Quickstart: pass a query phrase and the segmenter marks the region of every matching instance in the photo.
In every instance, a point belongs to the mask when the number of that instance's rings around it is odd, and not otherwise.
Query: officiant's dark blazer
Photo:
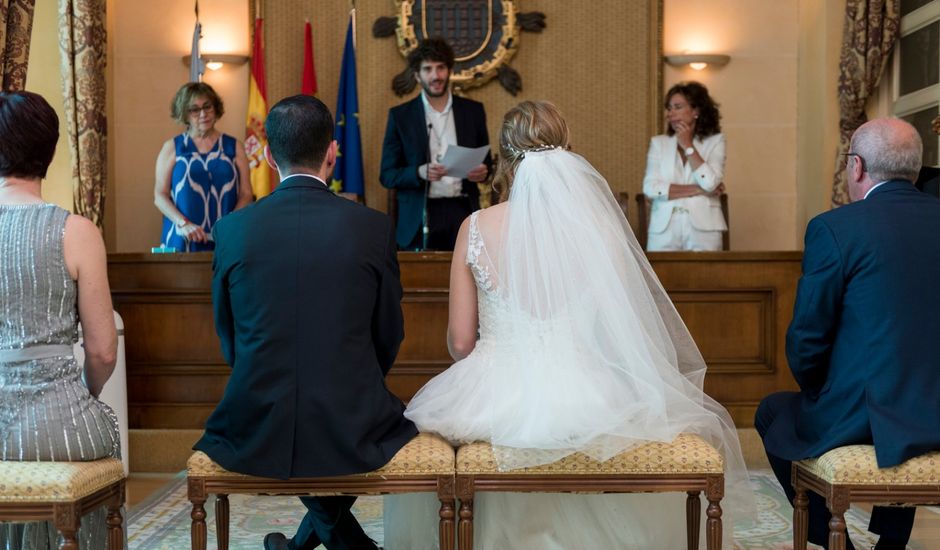
[[[322,182],[312,177],[294,176],[283,180],[272,194],[221,219],[214,228],[213,299],[216,328],[231,375],[221,401],[206,423],[205,433],[195,446],[229,471],[276,478],[342,475],[370,471],[381,467],[418,432],[403,415],[404,404],[386,388],[384,378],[393,363],[403,338],[402,291],[390,218],[332,193]]]
[[[405,248],[411,243],[419,231],[422,221],[425,182],[418,176],[418,167],[428,162],[429,133],[422,99],[420,94],[413,99],[390,109],[383,144],[381,163],[380,180],[384,187],[396,190],[398,205],[398,217],[396,223],[396,238],[399,246]],[[452,105],[456,135],[458,145],[473,148],[489,145],[485,111],[482,103],[454,95]],[[476,183],[463,179],[463,192],[469,199],[475,210],[479,208],[479,190]],[[484,161],[491,173],[493,162],[489,151]]]
[[[802,391],[791,395],[788,414],[778,413],[763,439],[768,453],[787,460],[815,457],[842,445],[873,442],[880,468],[892,466],[929,451],[940,450],[940,199],[920,192],[909,181],[890,181],[872,190],[867,198],[814,217],[806,230],[802,277],[799,282],[793,318],[787,334],[786,353],[791,370]]]

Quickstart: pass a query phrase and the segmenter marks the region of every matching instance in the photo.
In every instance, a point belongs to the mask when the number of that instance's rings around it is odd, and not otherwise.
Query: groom
[[[265,126],[269,143],[264,155],[280,177],[280,184],[270,196],[221,219],[214,228],[213,299],[216,325],[224,357],[233,370],[221,402],[208,420],[204,436],[195,446],[227,470],[257,476],[279,478],[334,476],[368,472],[385,465],[418,431],[403,415],[404,404],[388,390],[383,380],[393,363],[403,337],[402,296],[392,222],[387,216],[332,194],[326,183],[332,173],[337,153],[332,115],[321,101],[300,94],[278,102],[269,113]],[[322,543],[328,549],[375,549],[349,510],[356,497],[300,497],[308,512],[291,541],[278,532],[264,538],[265,550],[312,549]]]

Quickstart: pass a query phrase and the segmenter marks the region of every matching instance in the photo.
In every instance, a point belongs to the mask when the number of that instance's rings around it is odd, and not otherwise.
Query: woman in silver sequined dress
[[[41,182],[53,157],[58,136],[58,116],[41,96],[28,92],[0,93],[0,459],[18,461],[82,461],[120,455],[117,419],[109,407],[96,399],[115,366],[117,341],[106,269],[106,255],[102,237],[92,221],[42,201]],[[0,523],[0,549],[58,549],[60,537],[51,522]],[[100,508],[82,517],[79,538],[80,549],[104,549],[106,537],[105,510]],[[72,354],[79,318],[84,326],[85,365],[77,364]]]

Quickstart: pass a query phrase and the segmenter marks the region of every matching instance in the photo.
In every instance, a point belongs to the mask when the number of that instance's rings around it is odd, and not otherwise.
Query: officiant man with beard
[[[442,38],[430,38],[420,43],[408,56],[408,62],[422,91],[417,97],[390,110],[382,153],[380,179],[383,186],[396,191],[398,215],[396,222],[396,241],[400,250],[453,250],[459,228],[464,219],[480,207],[478,183],[486,181],[492,169],[492,158],[488,151],[483,163],[471,170],[463,180],[448,175],[445,167],[440,164],[449,145],[473,148],[489,145],[485,111],[481,103],[453,95],[450,88],[450,79],[455,61],[452,48]],[[427,239],[423,235],[425,216],[427,220]]]

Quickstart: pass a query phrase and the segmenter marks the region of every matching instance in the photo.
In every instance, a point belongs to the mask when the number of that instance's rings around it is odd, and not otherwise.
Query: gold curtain
[[[3,49],[0,61],[0,72],[2,72],[2,91],[8,91],[22,90],[25,84],[29,54],[29,50],[35,0],[0,0],[0,45]]]
[[[74,212],[87,217],[101,227],[103,222],[106,181],[107,130],[105,69],[106,65],[106,0],[59,0],[59,38],[66,122],[69,146],[72,154]]]
[[[900,21],[899,8],[900,0],[847,0],[841,51],[839,85],[838,89],[840,110],[840,137],[837,155],[837,161],[832,186],[832,206],[840,206],[850,202],[847,192],[844,167],[841,155],[848,152],[852,133],[867,120],[865,109],[866,101],[877,87],[899,35]]]

